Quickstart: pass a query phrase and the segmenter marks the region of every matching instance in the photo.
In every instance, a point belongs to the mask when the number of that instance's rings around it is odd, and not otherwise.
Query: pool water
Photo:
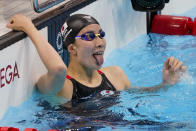
[[[187,72],[183,75],[181,81],[174,86],[168,88],[164,88],[156,92],[141,92],[133,90],[129,90],[118,92],[114,92],[113,95],[109,95],[103,96],[99,94],[94,95],[81,101],[70,102],[65,99],[58,98],[53,96],[41,95],[36,91],[34,93],[31,98],[26,101],[21,105],[17,107],[13,107],[9,108],[3,119],[0,122],[0,126],[12,126],[22,130],[26,128],[35,128],[39,130],[54,129],[64,130],[68,129],[89,130],[99,130],[101,131],[108,130],[181,130],[196,129],[196,90],[195,86],[196,74],[196,37],[192,36],[170,36],[155,34],[148,35],[142,35],[122,48],[115,50],[108,56],[104,66],[117,65],[121,67],[127,75],[132,85],[141,87],[147,87],[159,84],[162,78],[162,70],[164,61],[169,57],[173,56],[184,62],[184,63],[188,68]]]
[[[186,65],[187,65],[189,69],[187,74],[184,76],[193,78],[192,77],[191,72],[194,76],[194,64],[195,54],[196,40],[194,36],[167,36],[156,34],[150,34],[150,37],[144,35],[133,41],[126,46],[121,49],[116,50],[112,52],[105,64],[105,66],[112,65],[117,65],[123,68],[125,73],[126,73],[130,81],[133,85],[137,85],[139,82],[141,86],[152,85],[160,83],[162,78],[161,74],[162,72],[163,64],[168,57],[173,56],[178,59],[182,61]],[[191,80],[193,79],[188,79]]]
[[[145,119],[154,121],[162,123],[157,127],[161,127],[167,128],[171,130],[180,128],[185,129],[196,129],[195,113],[196,109],[195,100],[196,99],[195,94],[195,75],[196,41],[196,37],[192,36],[169,36],[154,34],[150,34],[150,37],[144,35],[140,37],[123,48],[113,52],[108,59],[112,59],[111,63],[109,62],[104,65],[117,65],[121,66],[124,70],[133,86],[138,86],[143,87],[156,85],[160,83],[162,78],[162,70],[164,61],[169,57],[173,56],[184,62],[184,64],[188,66],[188,71],[184,74],[180,82],[174,86],[167,89],[163,89],[158,92],[148,93],[139,93],[141,94],[128,93],[132,91],[124,92],[122,93],[128,96],[121,96],[122,102],[120,103],[126,107],[123,112],[128,112],[123,119],[132,120]],[[133,114],[129,113],[126,108],[131,108],[138,113],[143,115],[143,118],[137,115],[133,116]]]

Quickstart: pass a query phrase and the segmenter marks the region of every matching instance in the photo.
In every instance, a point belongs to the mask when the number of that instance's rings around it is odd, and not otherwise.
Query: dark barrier
[[[150,12],[154,12],[159,11],[163,9],[165,5],[165,3],[167,3],[170,1],[168,0],[131,0],[133,9],[137,11]]]
[[[60,30],[61,32],[61,28],[64,23],[65,19],[70,15],[66,13],[64,14],[65,13],[61,14],[49,20],[47,24],[48,28],[48,39],[49,43],[53,46],[62,58],[66,64],[67,66],[68,64],[68,60],[69,62],[68,57],[69,59],[68,53],[64,48],[63,50],[63,45]]]
[[[39,17],[38,17],[32,21],[39,30],[45,27],[48,27],[48,40],[50,44],[54,47],[61,56],[66,64],[68,64],[68,53],[64,50],[62,48],[61,38],[59,34],[60,30],[61,27],[67,17],[68,16],[72,13],[96,1],[97,0],[71,0],[69,1],[63,5]],[[26,37],[26,35],[24,32],[12,31],[2,36],[0,36],[0,50],[1,50],[9,46]]]

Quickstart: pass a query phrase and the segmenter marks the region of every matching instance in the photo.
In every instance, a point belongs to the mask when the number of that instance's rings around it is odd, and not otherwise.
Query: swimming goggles
[[[95,39],[97,37],[101,38],[101,39],[105,36],[105,32],[102,30],[100,30],[99,33],[95,34],[94,32],[88,32],[83,34],[79,36],[74,37],[77,39],[81,38],[80,39],[87,41],[91,41]]]

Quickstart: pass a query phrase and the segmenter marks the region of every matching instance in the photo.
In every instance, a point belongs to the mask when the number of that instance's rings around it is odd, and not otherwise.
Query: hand
[[[9,22],[6,26],[11,29],[21,31],[23,31],[27,33],[27,31],[29,31],[32,26],[34,26],[31,20],[32,19],[30,19],[27,17],[21,14],[17,14],[13,16],[12,16]]]
[[[165,61],[163,70],[162,74],[163,84],[171,85],[175,84],[179,81],[181,73],[185,72],[187,68],[187,67],[183,65],[183,62],[178,60],[179,59],[175,59],[173,56],[169,58]]]

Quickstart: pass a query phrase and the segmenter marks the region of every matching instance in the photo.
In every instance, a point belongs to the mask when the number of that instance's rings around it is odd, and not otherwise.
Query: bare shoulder
[[[107,67],[101,68],[101,72],[102,70],[105,74],[116,75],[120,75],[122,72],[124,74],[123,70],[118,66],[109,66]]]
[[[73,90],[73,85],[71,81],[72,80],[66,79],[63,87],[59,93],[58,92],[58,96],[65,97],[63,98],[71,99],[72,98]]]
[[[110,67],[105,67],[100,69],[112,83],[115,87],[117,90],[123,90],[130,87],[131,86],[129,81],[126,75],[122,69],[118,66],[108,66]]]

